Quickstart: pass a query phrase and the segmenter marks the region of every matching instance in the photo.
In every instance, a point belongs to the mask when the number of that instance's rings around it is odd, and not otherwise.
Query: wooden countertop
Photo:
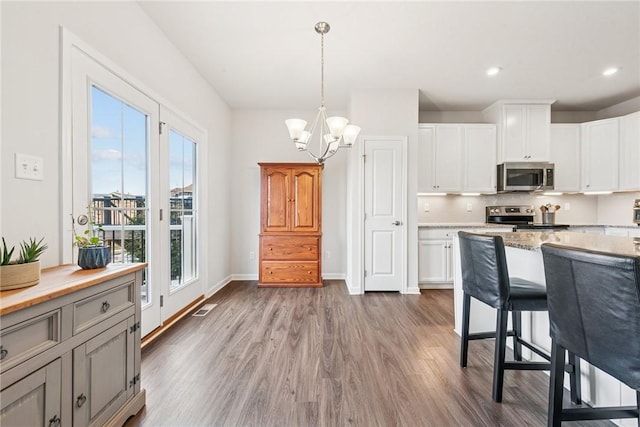
[[[0,316],[44,302],[90,286],[140,270],[146,267],[146,263],[135,263],[131,264],[109,264],[106,268],[87,270],[83,270],[75,264],[63,265],[42,270],[40,282],[36,285],[25,288],[0,292]]]
[[[627,256],[633,256],[640,257],[640,241],[638,238],[603,235],[579,233],[567,231],[542,231],[497,233],[487,231],[486,234],[497,235],[502,236],[505,246],[534,251],[540,251],[540,246],[544,243],[552,243],[565,246]]]

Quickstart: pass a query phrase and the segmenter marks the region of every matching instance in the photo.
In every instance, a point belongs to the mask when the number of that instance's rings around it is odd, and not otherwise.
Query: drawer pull
[[[308,271],[308,274],[312,274],[312,271]]]
[[[269,250],[271,251],[274,249],[271,247],[269,247]]]
[[[0,346],[0,360],[4,360],[8,354],[8,350],[4,349],[3,346]]]
[[[79,409],[80,408],[83,406],[87,399],[87,398],[83,393],[79,395],[76,400],[76,405]]]
[[[61,422],[60,418],[56,415],[54,415],[49,421],[49,427],[59,427],[61,423]]]
[[[102,313],[106,313],[107,311],[110,307],[110,305],[108,301],[106,301],[102,303],[101,310]]]

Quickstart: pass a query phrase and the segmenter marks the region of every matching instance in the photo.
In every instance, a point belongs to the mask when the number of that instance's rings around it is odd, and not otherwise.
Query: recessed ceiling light
[[[488,76],[494,76],[501,72],[502,68],[497,66],[493,66],[495,67],[488,68],[486,72]]]
[[[606,69],[605,69],[602,74],[604,76],[610,76],[616,74],[619,70],[619,68],[617,67],[611,67]]]

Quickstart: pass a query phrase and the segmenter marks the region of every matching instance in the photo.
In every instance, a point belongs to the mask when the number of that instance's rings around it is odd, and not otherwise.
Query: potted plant
[[[3,236],[2,241],[2,247],[0,247],[0,290],[6,290],[17,289],[35,285],[40,281],[40,264],[39,257],[47,248],[47,244],[43,243],[44,237],[37,242],[35,238],[31,238],[20,243],[20,251],[17,259],[12,262],[11,258],[15,250],[15,246],[8,248],[5,240]]]
[[[78,248],[78,265],[83,269],[93,269],[106,267],[111,261],[111,254],[109,246],[105,245],[103,239],[99,236],[102,231],[101,225],[95,222],[91,208],[87,207],[87,214],[80,215],[76,220],[72,215],[72,229],[74,237],[74,243]],[[88,226],[81,235],[77,234],[75,226],[77,224],[83,226]]]

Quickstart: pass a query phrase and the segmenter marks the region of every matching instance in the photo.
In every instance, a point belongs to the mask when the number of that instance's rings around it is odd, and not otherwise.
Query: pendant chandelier
[[[335,155],[339,148],[345,147],[350,148],[355,141],[360,131],[360,127],[350,124],[346,118],[335,116],[331,117],[327,117],[324,99],[324,35],[329,32],[330,28],[329,24],[325,22],[318,22],[315,26],[315,30],[321,37],[321,103],[314,121],[308,131],[306,129],[307,121],[300,119],[289,119],[285,121],[291,138],[295,144],[298,151],[306,151],[317,162],[321,164],[327,159]],[[318,138],[319,154],[314,154],[310,149],[309,144],[316,129],[318,130]]]

